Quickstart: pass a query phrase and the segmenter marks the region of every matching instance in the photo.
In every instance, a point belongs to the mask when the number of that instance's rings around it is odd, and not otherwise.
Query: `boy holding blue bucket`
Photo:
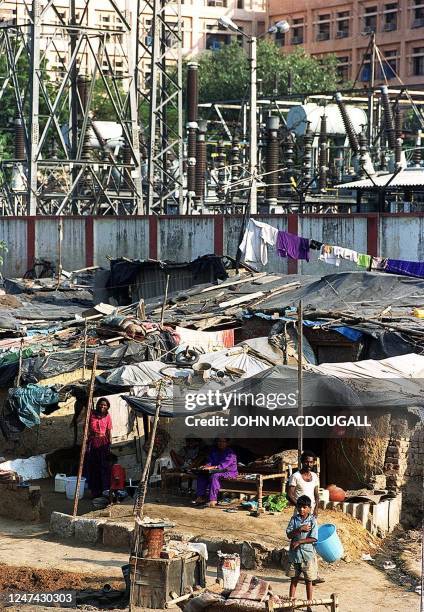
[[[313,583],[317,578],[317,559],[314,545],[318,539],[318,530],[316,518],[312,513],[311,500],[307,495],[301,495],[296,502],[296,512],[291,518],[286,531],[287,536],[291,541],[289,553],[289,559],[290,565],[287,574],[291,579],[289,595],[291,599],[295,598],[296,590],[299,579],[303,573],[305,581],[307,599],[311,600],[313,596]],[[309,607],[308,612],[312,611]]]

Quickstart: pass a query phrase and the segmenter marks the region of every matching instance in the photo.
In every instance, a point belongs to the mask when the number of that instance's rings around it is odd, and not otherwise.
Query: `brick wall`
[[[387,480],[387,488],[392,491],[402,490],[403,494],[402,513],[401,518],[403,523],[407,525],[416,525],[420,520],[423,505],[424,465],[424,426],[420,424],[412,428],[407,436],[404,430],[402,435],[395,435],[390,439],[386,454],[384,469]]]

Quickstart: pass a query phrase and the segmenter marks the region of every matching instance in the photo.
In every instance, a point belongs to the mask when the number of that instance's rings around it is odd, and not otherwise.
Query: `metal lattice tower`
[[[0,136],[15,142],[13,158],[0,160],[0,211],[4,214],[137,214],[163,211],[174,201],[182,211],[182,91],[180,3],[161,0],[105,0],[99,7],[108,12],[107,23],[93,22],[95,0],[69,0],[65,10],[53,0],[0,0],[0,105],[14,106],[14,120],[11,126],[0,120]],[[108,107],[107,122],[97,120],[99,103]],[[49,61],[55,54],[60,60],[53,73]],[[145,83],[142,75],[150,70],[150,82]],[[11,13],[11,6],[16,7],[15,15]]]
[[[140,75],[143,71],[143,63],[151,66],[148,88],[138,87],[141,103],[149,106],[148,149],[147,154],[147,180],[146,213],[159,213],[168,212],[171,207],[178,212],[183,212],[183,159],[182,54],[181,1],[161,0],[138,0],[139,28],[139,42],[137,62]]]

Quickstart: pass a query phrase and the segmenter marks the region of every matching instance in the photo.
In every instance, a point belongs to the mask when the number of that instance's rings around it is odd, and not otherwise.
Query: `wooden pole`
[[[92,407],[97,361],[97,354],[94,353],[88,400],[87,403],[87,408],[84,426],[83,437],[80,455],[80,459],[74,499],[73,516],[75,518],[77,514],[79,498],[79,491],[81,480],[85,456],[87,443],[89,425],[90,415]]]
[[[283,603],[275,607],[275,612],[278,612],[284,610],[294,610],[299,608],[303,608],[309,606],[330,606],[331,612],[333,612],[334,608],[334,604],[338,606],[338,599],[336,594],[332,594],[330,598],[325,598],[308,600],[296,599],[292,601]],[[338,610],[338,608],[335,609]]]
[[[84,381],[86,376],[86,372],[87,348],[87,319],[85,319],[84,324],[84,342],[83,367],[83,379]]]
[[[145,306],[145,302],[143,298],[142,297],[139,301],[137,308],[137,316],[139,320],[144,321],[146,320]]]
[[[61,279],[62,271],[62,252],[63,230],[63,222],[62,218],[59,219],[58,234],[58,252],[57,275],[57,288],[59,287]]]
[[[139,489],[137,495],[136,502],[134,508],[134,514],[140,518],[142,517],[146,493],[152,458],[158,423],[159,421],[160,411],[162,403],[162,397],[161,395],[163,384],[161,380],[158,386],[158,392],[154,419],[149,442],[148,450],[143,470],[140,481]]]
[[[298,360],[298,417],[303,417],[303,372],[302,368],[303,352],[303,309],[302,300],[300,300],[298,307],[298,320],[297,324],[298,344],[298,349],[297,354]],[[303,427],[298,425],[298,462],[300,468],[300,457],[303,451]]]
[[[158,391],[153,425],[149,442],[148,450],[139,485],[136,496],[134,507],[135,525],[134,529],[131,553],[130,562],[135,557],[134,563],[131,568],[131,572],[129,604],[129,611],[132,612],[134,608],[134,596],[138,554],[141,540],[142,530],[140,523],[143,514],[145,498],[148,484],[151,463],[152,459],[156,433],[160,415],[160,411],[162,403],[162,397],[161,395],[163,383],[161,380],[158,386]]]
[[[169,285],[170,275],[168,274],[167,276],[165,290],[164,299],[162,304],[161,315],[160,324],[163,325],[164,315],[165,308],[167,301],[168,293],[168,289]]]

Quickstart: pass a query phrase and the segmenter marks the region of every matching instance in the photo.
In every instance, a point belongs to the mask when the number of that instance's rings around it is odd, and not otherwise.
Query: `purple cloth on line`
[[[287,232],[279,230],[278,233],[276,246],[278,254],[282,257],[289,257],[296,260],[303,259],[309,262],[309,240]]]
[[[413,277],[424,278],[424,262],[418,262],[398,260],[391,259],[387,259],[386,265],[384,271],[386,272]]]

